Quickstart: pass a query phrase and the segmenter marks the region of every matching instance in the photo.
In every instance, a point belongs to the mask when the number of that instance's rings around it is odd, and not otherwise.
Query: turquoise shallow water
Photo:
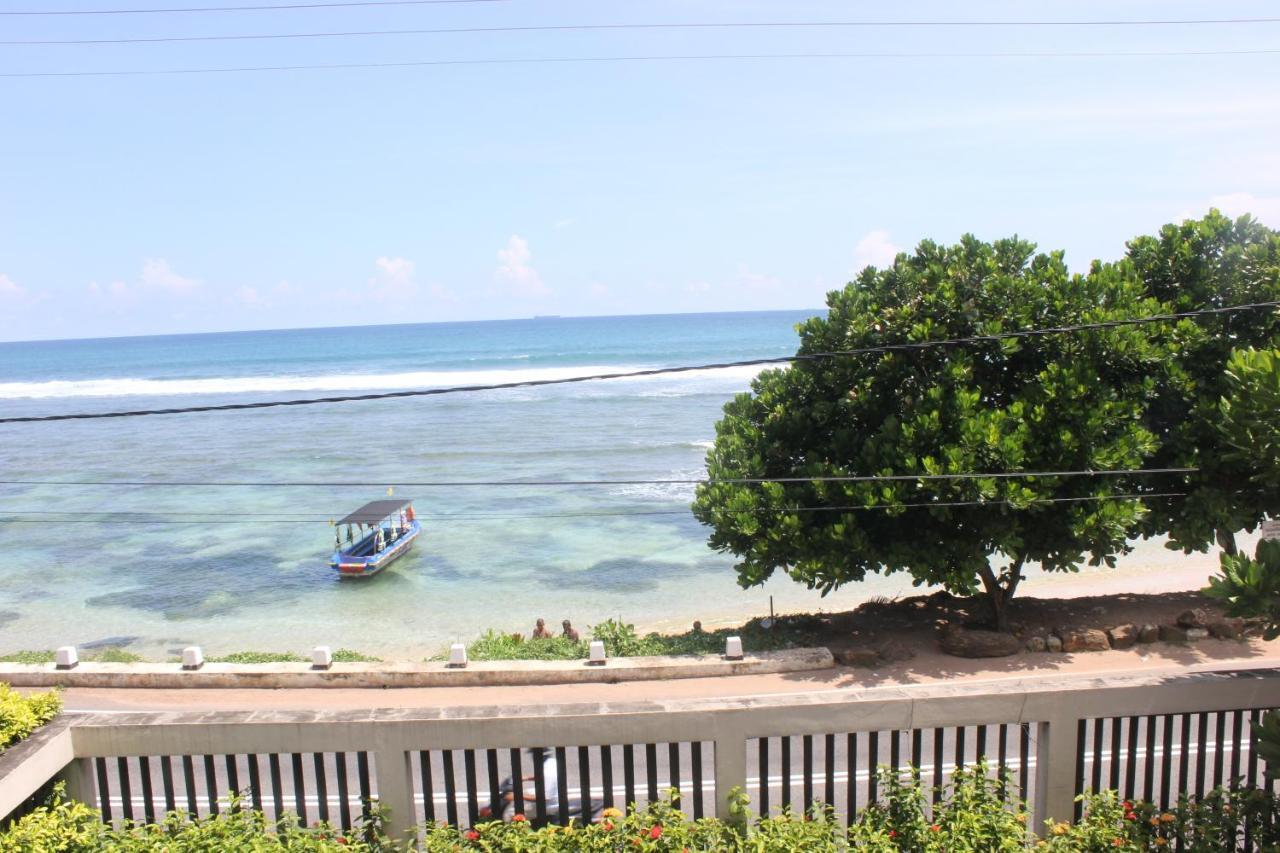
[[[870,580],[824,599],[786,580],[743,591],[735,583],[731,557],[707,549],[706,530],[688,514],[691,486],[413,488],[408,482],[450,480],[649,479],[698,477],[723,403],[749,384],[753,368],[439,397],[198,415],[0,426],[0,480],[313,481],[341,484],[319,488],[0,486],[0,542],[6,562],[0,577],[0,651],[112,641],[155,656],[194,642],[214,653],[247,648],[305,650],[319,642],[386,655],[427,654],[490,627],[528,631],[537,617],[587,624],[618,614],[641,625],[707,623],[767,612],[771,595],[780,610],[832,608],[911,589],[902,577]],[[795,326],[808,312],[528,320],[10,344],[0,344],[0,413],[7,415],[172,406],[474,383],[785,355],[796,350]],[[387,492],[413,499],[426,530],[412,553],[372,580],[339,583],[326,565],[333,537],[325,521]],[[109,513],[137,513],[133,522],[110,520]]]

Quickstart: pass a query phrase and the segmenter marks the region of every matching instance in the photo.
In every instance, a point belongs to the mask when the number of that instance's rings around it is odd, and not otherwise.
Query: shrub
[[[381,658],[366,655],[357,651],[346,649],[339,649],[334,651],[332,656],[334,662],[348,663],[371,662],[381,662]]]
[[[15,692],[8,684],[0,683],[0,750],[29,736],[33,731],[53,718],[61,710],[61,700],[56,692],[41,693],[24,696]]]

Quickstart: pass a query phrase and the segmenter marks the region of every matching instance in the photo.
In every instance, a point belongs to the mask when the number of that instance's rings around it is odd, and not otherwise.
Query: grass
[[[381,662],[382,658],[366,655],[354,650],[346,649],[339,649],[333,652],[332,657],[334,662],[345,663]]]
[[[56,658],[55,653],[51,651],[24,650],[0,656],[0,662],[8,663],[29,664],[40,664],[53,663]]]
[[[287,652],[242,651],[226,655],[206,658],[209,663],[251,664],[288,663],[305,662],[309,659],[295,653]]]

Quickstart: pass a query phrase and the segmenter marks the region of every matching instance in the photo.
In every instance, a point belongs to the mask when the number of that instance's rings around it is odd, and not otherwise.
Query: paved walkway
[[[1075,654],[1022,654],[1003,659],[965,660],[930,651],[908,661],[871,670],[843,667],[800,673],[625,683],[557,685],[531,687],[259,690],[251,689],[67,689],[63,696],[68,711],[209,710],[352,710],[356,709],[512,705],[740,697],[814,693],[941,682],[1020,682],[1048,675],[1129,673],[1168,674],[1206,669],[1280,668],[1280,640],[1267,642],[1257,639],[1242,642],[1208,640],[1188,646],[1154,644],[1123,651]]]

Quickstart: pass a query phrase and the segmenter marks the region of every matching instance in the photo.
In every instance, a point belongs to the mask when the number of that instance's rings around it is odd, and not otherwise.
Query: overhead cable
[[[465,66],[592,64],[606,64],[636,62],[690,62],[723,61],[916,59],[1131,58],[1148,58],[1267,55],[1280,54],[1280,49],[1244,49],[1236,50],[1146,51],[1040,51],[1018,52],[887,52],[709,54],[596,56],[559,57],[451,59],[392,62],[331,63],[221,67],[71,71],[0,72],[0,78],[134,77],[327,70],[349,70]]]
[[[595,381],[634,378],[751,366],[820,361],[865,355],[994,342],[1005,340],[1128,327],[1200,317],[1280,307],[1279,300],[1133,318],[999,333],[958,338],[889,344],[846,350],[696,365],[677,366],[549,379],[534,379],[492,384],[454,386],[352,395],[134,410],[2,417],[0,424],[118,418],[171,414],[187,414],[407,398],[558,385]]]
[[[0,480],[0,485],[158,487],[229,487],[382,488],[390,485],[402,488],[519,487],[555,487],[667,485],[764,484],[891,482],[1034,478],[1130,476],[1196,473],[1200,469],[1189,467],[1114,469],[1002,472],[964,472],[931,474],[855,475],[673,479],[524,480],[470,481],[425,481],[413,482],[391,481],[367,482],[339,481],[150,481],[94,480],[64,481],[52,480]]]
[[[724,22],[670,22],[453,27],[277,33],[73,39],[1,40],[0,45],[75,45],[207,42],[257,40],[281,40],[426,35],[555,32],[711,29],[821,29],[963,27],[1046,27],[1077,26],[1098,27],[1121,26],[1216,25],[1268,24],[1280,22],[1280,17],[1264,18],[1237,18],[1162,20],[1100,20],[1078,21],[1044,20],[1019,21],[897,20]]]

